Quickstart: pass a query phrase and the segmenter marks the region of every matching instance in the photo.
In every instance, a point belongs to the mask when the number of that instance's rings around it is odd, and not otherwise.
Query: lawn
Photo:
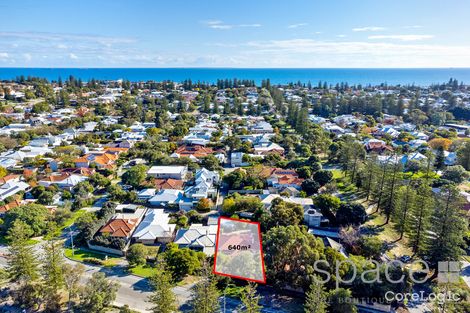
[[[60,230],[62,230],[74,224],[77,219],[81,216],[86,213],[86,210],[80,209],[82,210],[80,210],[73,212],[71,217],[64,221],[65,222],[61,225]]]
[[[64,253],[66,257],[76,261],[83,262],[84,262],[85,259],[89,258],[93,258],[98,259],[103,261],[105,267],[111,267],[117,265],[121,259],[121,258],[104,254],[102,253],[90,251],[78,248],[74,248],[73,254],[71,248],[65,248]]]
[[[393,243],[391,249],[386,252],[387,256],[391,258],[395,258],[395,256],[412,255],[412,251],[410,249],[407,245],[407,239],[405,238],[399,241],[395,241],[400,237],[393,227],[393,223],[389,222],[388,224],[384,225],[386,218],[383,214],[374,213],[370,215],[369,221],[364,224],[370,226],[377,231],[377,236],[383,241],[389,243]]]
[[[140,265],[135,267],[129,268],[129,271],[133,274],[144,278],[148,278],[152,276],[155,272],[155,270],[151,265],[145,264],[147,265]]]

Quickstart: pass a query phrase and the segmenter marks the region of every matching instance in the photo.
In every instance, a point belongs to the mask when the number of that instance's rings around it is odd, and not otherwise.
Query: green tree
[[[114,301],[120,284],[111,281],[107,279],[104,273],[100,272],[92,273],[92,276],[87,282],[82,290],[80,294],[81,304],[81,310],[84,312],[95,313],[99,313],[104,312]]]
[[[272,201],[272,204],[270,210],[270,214],[267,219],[262,222],[264,229],[267,229],[278,226],[298,225],[303,222],[303,217],[304,211],[301,205],[284,201],[280,198],[277,198]]]
[[[39,278],[39,264],[35,253],[28,241],[33,232],[29,225],[20,220],[15,220],[7,232],[7,238],[10,242],[9,249],[10,256],[8,259],[7,272],[12,282],[18,283],[33,282]]]
[[[437,169],[443,169],[445,165],[445,156],[444,149],[442,146],[438,147],[436,154],[435,163],[436,170]]]
[[[203,258],[202,252],[197,252],[187,248],[179,248],[174,244],[168,244],[167,249],[164,254],[164,258],[167,265],[166,269],[170,271],[175,281],[179,281],[183,279],[186,275],[191,275],[197,270],[201,268],[201,262]]]
[[[62,248],[62,243],[52,236],[54,235],[48,235],[52,237],[46,241],[43,246],[42,270],[43,282],[43,289],[45,297],[45,303],[47,311],[54,312],[60,311],[61,303],[61,298],[60,291],[64,284],[64,260]],[[50,232],[53,233],[54,229]]]
[[[339,288],[340,289],[332,290],[329,294],[329,312],[334,313],[356,313],[358,308],[354,305],[351,292],[350,290]]]
[[[363,206],[360,204],[352,203],[354,204],[344,203],[340,205],[340,206],[336,213],[336,221],[339,225],[344,226],[359,225],[365,222],[367,217],[367,214]]]
[[[342,165],[344,171],[346,176],[349,175],[352,182],[355,182],[357,172],[359,168],[360,163],[365,157],[365,153],[364,146],[359,142],[354,140],[354,138],[345,138],[341,143],[339,153],[339,160]]]
[[[437,263],[440,261],[451,261],[458,260],[460,256],[464,254],[463,248],[465,245],[464,236],[467,231],[467,223],[461,215],[461,209],[464,203],[458,188],[452,185],[448,185],[441,188],[436,200],[436,204],[437,208],[431,218],[431,236],[429,246],[429,250],[426,254],[437,273]]]
[[[404,234],[409,231],[411,219],[411,213],[413,210],[415,204],[416,206],[416,192],[412,185],[412,182],[408,182],[406,186],[402,186],[398,189],[397,194],[395,199],[396,203],[392,218],[394,225],[395,230],[400,234],[398,241],[402,239]]]
[[[467,142],[459,148],[457,153],[458,155],[458,163],[464,167],[467,171],[470,171],[470,142]]]
[[[219,312],[220,308],[219,302],[218,300],[219,296],[219,292],[216,285],[217,281],[208,268],[205,268],[204,272],[204,276],[193,288],[191,300],[192,312],[197,313],[212,313]]]
[[[171,285],[172,278],[170,273],[165,270],[164,264],[160,263],[157,267],[154,275],[150,279],[151,284],[154,290],[152,294],[149,297],[149,302],[154,306],[150,309],[154,313],[168,313],[177,312],[178,308],[176,296],[172,290],[172,283]]]
[[[133,186],[135,188],[139,187],[145,179],[147,175],[148,167],[142,164],[138,164],[140,165],[135,165],[122,175],[122,179],[123,183]]]
[[[81,280],[85,271],[85,267],[83,264],[79,263],[72,265],[68,263],[63,263],[64,282],[68,296],[68,311],[72,311],[74,301],[77,301],[80,289],[81,289]]]
[[[430,187],[423,183],[417,189],[417,194],[415,198],[415,203],[411,209],[410,228],[409,226],[408,232],[409,244],[415,254],[422,256],[425,252],[428,246],[428,232],[430,229],[430,219],[434,205],[433,195]]]
[[[138,243],[136,244],[131,245],[126,254],[126,259],[128,260],[130,268],[131,267],[133,267],[141,265],[145,265],[148,254],[148,249],[145,245]]]
[[[456,166],[450,166],[444,171],[442,176],[441,177],[441,178],[452,181],[453,182],[457,184],[459,184],[468,179],[470,175],[465,169],[463,166],[459,165],[454,165]]]
[[[314,279],[307,293],[306,294],[306,298],[304,306],[304,313],[326,313],[328,307],[327,298],[327,294],[323,285]]]
[[[50,215],[48,210],[45,206],[36,204],[29,204],[17,207],[10,210],[8,210],[4,217],[4,229],[10,229],[13,223],[17,220],[24,222],[24,224],[28,225],[29,229],[32,230],[31,236],[38,236],[42,235],[46,231],[47,225],[47,221]]]
[[[251,282],[247,284],[247,285],[244,289],[244,290],[241,294],[241,300],[242,304],[240,312],[251,313],[259,313],[262,307],[259,304],[259,297],[256,292],[256,284]]]

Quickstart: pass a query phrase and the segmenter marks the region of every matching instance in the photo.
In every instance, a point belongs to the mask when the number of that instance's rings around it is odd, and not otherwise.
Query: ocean
[[[407,69],[399,68],[395,69],[335,68],[306,68],[302,69],[256,68],[247,69],[243,68],[0,68],[0,79],[13,79],[19,75],[41,77],[50,80],[56,80],[60,77],[64,80],[71,75],[86,81],[92,78],[103,80],[111,80],[124,79],[132,81],[142,81],[153,80],[157,81],[168,80],[179,82],[190,79],[194,82],[200,81],[213,83],[220,79],[248,79],[253,80],[259,85],[263,79],[269,78],[272,84],[283,84],[300,81],[304,83],[311,82],[314,86],[320,81],[332,84],[344,82],[351,84],[374,85],[385,83],[392,85],[411,85],[428,86],[432,84],[447,82],[450,78],[454,78],[465,83],[470,83],[470,68],[438,68]]]

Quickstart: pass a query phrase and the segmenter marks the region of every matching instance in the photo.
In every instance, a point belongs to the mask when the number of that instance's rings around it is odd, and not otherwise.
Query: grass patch
[[[386,253],[387,256],[391,258],[399,257],[405,255],[412,255],[412,251],[407,245],[407,240],[405,236],[402,240],[395,242],[400,236],[398,232],[393,228],[393,223],[391,222],[385,225],[386,217],[385,215],[378,213],[374,213],[369,216],[369,220],[364,224],[373,228],[377,231],[378,238],[385,242],[389,243],[393,243],[390,249]]]
[[[64,251],[65,256],[70,259],[81,262],[84,262],[84,259],[91,258],[102,260],[104,264],[104,266],[109,267],[115,266],[119,263],[120,259],[119,257],[110,256],[102,253],[91,251],[86,250],[78,248],[75,248],[73,252],[71,248],[65,248]]]
[[[74,224],[77,219],[81,216],[86,213],[86,210],[80,209],[80,210],[73,212],[71,217],[64,221],[65,222],[61,225],[60,230],[62,230]]]
[[[133,274],[144,278],[148,278],[152,276],[155,272],[155,268],[147,264],[145,265],[140,265],[135,267],[129,268],[129,272]]]
[[[331,171],[333,174],[333,179],[339,179],[344,177],[344,174],[342,170],[336,169],[332,169]]]

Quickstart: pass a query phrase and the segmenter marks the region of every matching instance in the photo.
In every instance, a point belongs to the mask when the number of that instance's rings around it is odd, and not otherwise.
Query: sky
[[[470,5],[469,0],[398,0],[390,1],[368,0],[270,0],[232,1],[210,0],[126,0],[76,0],[72,1],[34,0],[0,0],[0,67],[225,67],[248,68],[381,68],[470,67],[470,28],[468,24]]]

